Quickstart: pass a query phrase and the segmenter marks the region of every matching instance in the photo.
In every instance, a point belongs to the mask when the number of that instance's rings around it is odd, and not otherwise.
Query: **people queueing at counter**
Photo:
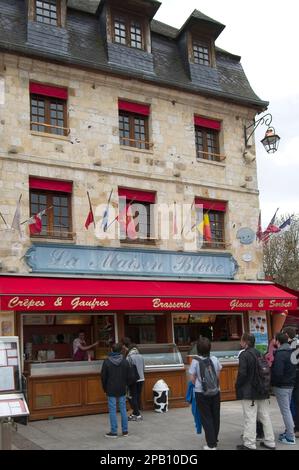
[[[73,360],[76,361],[87,361],[89,358],[88,354],[87,350],[88,351],[95,347],[99,344],[99,340],[94,343],[88,346],[86,343],[85,337],[85,333],[82,329],[78,334],[78,338],[74,339],[73,344]]]

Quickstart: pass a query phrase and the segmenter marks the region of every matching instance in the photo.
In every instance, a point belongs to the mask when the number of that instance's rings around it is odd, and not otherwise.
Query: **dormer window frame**
[[[212,38],[210,37],[191,34],[190,37],[190,48],[189,53],[190,61],[196,65],[201,65],[207,67],[216,67],[215,49],[214,42]],[[198,53],[203,55],[202,61],[196,60],[195,49],[194,51],[195,46],[198,46],[208,50],[208,64],[205,60],[206,52],[204,51]]]
[[[147,51],[146,34],[146,27],[144,18],[140,15],[126,11],[126,12],[118,9],[117,10],[113,10],[111,15],[112,19],[112,26],[111,30],[112,36],[112,43],[122,45],[134,50]],[[141,47],[137,47],[132,45],[132,41],[131,34],[131,28],[135,21],[137,23],[140,25],[141,37]],[[122,20],[125,27],[125,42],[121,42],[116,39],[116,31],[115,24],[117,20]]]
[[[62,4],[61,0],[33,0],[33,18],[35,22],[46,25],[60,27],[62,26]],[[38,20],[38,16],[40,16],[40,18],[47,18],[47,16],[41,14],[39,15],[37,10],[43,10],[43,7],[47,5],[50,7],[55,5],[56,9],[55,11],[56,15],[56,24],[44,21]],[[44,11],[48,11],[45,7]],[[49,12],[51,11],[51,8],[49,8]],[[51,16],[48,17],[51,18]]]

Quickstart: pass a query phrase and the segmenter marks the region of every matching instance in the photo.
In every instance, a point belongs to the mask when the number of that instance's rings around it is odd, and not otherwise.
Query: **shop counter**
[[[30,373],[28,377],[28,388],[30,415],[30,420],[47,419],[53,417],[66,417],[102,413],[108,411],[107,398],[102,388],[100,374],[103,361],[95,361],[66,362],[52,363],[32,363],[30,367]],[[153,393],[152,389],[157,380],[163,379],[169,387],[169,407],[178,407],[187,406],[185,401],[186,385],[186,371],[180,354],[175,345],[160,345],[138,346],[145,359],[145,384],[142,397],[143,409],[153,409]]]

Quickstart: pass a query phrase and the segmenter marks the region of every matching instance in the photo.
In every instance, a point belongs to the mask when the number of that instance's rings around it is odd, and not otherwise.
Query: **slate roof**
[[[236,102],[263,110],[269,104],[261,99],[253,92],[240,63],[240,58],[216,47],[216,54],[218,83],[214,90],[209,82],[203,78],[202,82],[192,82],[184,65],[176,38],[180,30],[155,20],[151,21],[152,37],[152,51],[154,63],[154,73],[148,73],[142,70],[130,69],[109,63],[105,44],[100,32],[99,18],[93,14],[68,8],[67,21],[67,28],[69,36],[69,44],[68,53],[63,55],[58,53],[52,48],[43,48],[38,45],[33,46],[26,43],[27,39],[27,21],[26,2],[22,0],[0,0],[0,50],[9,51],[39,58],[44,58],[61,63],[87,67],[92,69],[144,80],[163,86],[175,87],[187,91]]]

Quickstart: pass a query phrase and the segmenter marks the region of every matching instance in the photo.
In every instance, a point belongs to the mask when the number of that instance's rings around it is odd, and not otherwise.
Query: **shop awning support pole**
[[[0,422],[0,450],[11,450],[12,440],[12,420],[11,418],[7,418],[5,419],[1,419]]]

